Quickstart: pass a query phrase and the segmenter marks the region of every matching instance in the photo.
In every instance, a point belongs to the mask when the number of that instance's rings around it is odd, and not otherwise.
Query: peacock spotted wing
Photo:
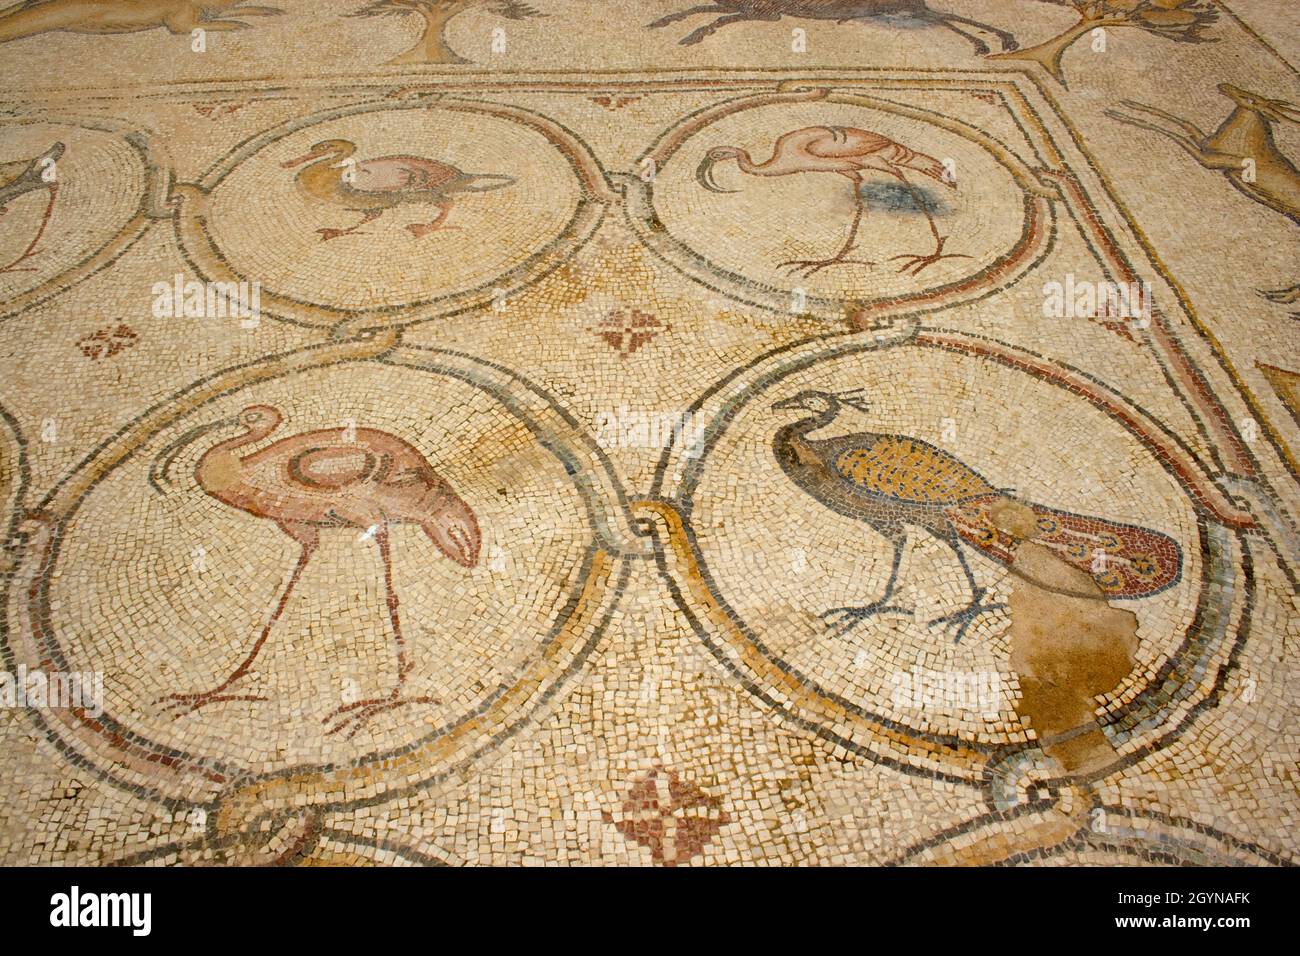
[[[940,505],[950,504],[996,491],[983,477],[961,461],[929,443],[911,437],[880,435],[867,442],[844,448],[834,459],[833,466],[838,475],[864,491],[894,499],[901,503]]]
[[[1035,541],[1052,549],[1072,565],[1090,574],[1107,597],[1140,598],[1156,594],[1175,584],[1181,576],[1182,562],[1181,548],[1174,539],[1163,533],[1141,527],[1026,503],[1036,517]],[[993,507],[1007,499],[1004,494],[994,493],[952,504],[943,511],[961,538],[988,556],[1004,564],[1011,564],[1020,539],[998,527],[993,514]]]

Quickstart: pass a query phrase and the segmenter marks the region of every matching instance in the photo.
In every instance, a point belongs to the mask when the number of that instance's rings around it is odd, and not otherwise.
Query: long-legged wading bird
[[[515,183],[514,177],[499,174],[467,173],[448,163],[413,155],[389,155],[358,161],[351,159],[357,147],[350,141],[337,139],[318,142],[306,154],[282,163],[283,169],[310,163],[294,176],[298,188],[312,199],[336,205],[363,216],[359,223],[347,228],[323,228],[316,230],[323,241],[354,233],[389,209],[402,204],[433,204],[439,211],[430,223],[408,223],[405,227],[416,239],[446,227],[444,223],[452,208],[454,195],[460,193],[480,193],[509,186]]]
[[[871,616],[892,612],[910,615],[914,612],[891,604],[910,528],[925,531],[954,550],[966,578],[971,598],[965,607],[928,623],[955,628],[955,641],[960,640],[977,616],[1004,607],[984,600],[988,590],[977,583],[962,546],[966,544],[1005,566],[1012,562],[1019,539],[995,524],[994,511],[1000,503],[1012,502],[1032,510],[1036,523],[1034,541],[1055,550],[1064,560],[1092,575],[1107,598],[1143,598],[1172,586],[1181,576],[1182,556],[1178,543],[1161,532],[1020,501],[1009,490],[997,488],[958,458],[929,443],[909,436],[863,432],[822,439],[809,438],[809,433],[828,426],[845,406],[864,412],[870,409],[861,389],[839,394],[808,389],[773,405],[773,410],[801,410],[809,415],[778,429],[772,446],[781,468],[802,489],[832,510],[865,523],[893,545],[892,567],[882,597],[866,606],[833,608],[820,615],[827,626],[843,634]]]
[[[845,177],[852,183],[854,211],[847,237],[832,257],[816,260],[791,260],[778,264],[809,276],[827,267],[851,264],[875,265],[867,260],[847,258],[854,247],[866,207],[862,191],[865,174],[879,173],[898,181],[912,198],[913,205],[926,216],[936,246],[930,254],[893,256],[892,260],[904,260],[898,271],[916,275],[941,259],[970,257],[942,252],[948,237],[940,235],[928,202],[907,177],[907,172],[919,173],[955,191],[955,183],[939,160],[911,149],[880,134],[857,128],[833,126],[817,126],[798,129],[781,135],[774,144],[772,156],[765,162],[755,163],[746,150],[731,145],[710,149],[697,169],[696,178],[701,185],[715,193],[736,192],[719,187],[713,173],[718,162],[735,159],[740,170],[749,175],[770,177],[804,173],[834,173]]]
[[[65,149],[64,144],[56,142],[40,155],[32,159],[0,164],[0,218],[7,213],[9,203],[23,195],[43,189],[47,191],[47,200],[43,216],[34,236],[25,249],[16,259],[0,268],[0,272],[23,271],[31,268],[18,265],[34,255],[51,217],[58,192],[58,176],[50,176],[47,172],[62,155]]]
[[[402,697],[403,687],[411,669],[398,611],[398,599],[393,586],[388,527],[398,523],[418,524],[442,553],[466,569],[477,564],[481,538],[475,514],[414,446],[387,432],[365,428],[313,430],[283,438],[248,454],[248,447],[270,436],[283,421],[280,412],[272,406],[252,405],[236,417],[198,426],[164,449],[151,467],[150,482],[161,493],[170,469],[185,447],[205,432],[240,424],[244,432],[210,447],[199,460],[194,473],[200,488],[219,501],[256,517],[268,519],[300,545],[300,555],[267,623],[245,657],[220,684],[204,692],[170,694],[163,698],[178,716],[217,702],[265,700],[259,696],[230,689],[249,672],[319,543],[321,528],[362,528],[377,544],[383,567],[386,607],[396,650],[396,681],[389,695],[343,704],[324,718],[332,734],[348,727],[350,738],[368,718],[402,705],[438,702],[432,697]]]

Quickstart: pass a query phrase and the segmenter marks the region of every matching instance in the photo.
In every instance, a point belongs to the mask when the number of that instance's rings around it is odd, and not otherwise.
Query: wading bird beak
[[[733,193],[739,190],[723,189],[717,185],[713,178],[713,168],[717,161],[707,155],[697,169],[696,176],[697,181],[705,188],[716,193]]]
[[[799,396],[796,396],[775,402],[771,407],[773,411],[792,409],[806,410]]]
[[[170,485],[170,468],[186,447],[201,436],[222,427],[230,426],[238,423],[238,417],[230,417],[193,427],[163,449],[154,460],[149,473],[148,480],[151,487],[159,494],[166,494],[166,485]]]
[[[291,168],[322,157],[328,155],[330,151],[326,149],[313,149],[313,150],[299,157],[283,162],[280,167],[287,169]]]

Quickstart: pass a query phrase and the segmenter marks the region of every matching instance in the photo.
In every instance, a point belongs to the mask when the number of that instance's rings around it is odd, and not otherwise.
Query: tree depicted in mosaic
[[[1218,19],[1218,12],[1209,0],[1039,0],[1044,2],[1073,9],[1080,17],[1075,24],[1056,36],[1037,45],[991,55],[989,59],[1008,60],[1029,60],[1040,63],[1058,82],[1065,83],[1062,61],[1065,52],[1081,38],[1096,30],[1123,27],[1136,27],[1158,36],[1181,42],[1205,42],[1204,29]]]
[[[522,20],[543,15],[537,9],[518,0],[376,0],[348,15],[353,17],[410,16],[415,15],[423,19],[423,29],[420,39],[410,49],[389,61],[393,65],[401,64],[430,63],[453,64],[470,62],[451,49],[446,40],[445,31],[450,20],[471,8],[482,7],[506,19]]]

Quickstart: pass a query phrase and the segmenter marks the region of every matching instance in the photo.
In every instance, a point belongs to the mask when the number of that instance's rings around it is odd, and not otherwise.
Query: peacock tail
[[[1181,576],[1182,556],[1178,543],[1168,535],[1147,528],[1025,503],[1035,514],[1038,523],[1035,542],[1049,548],[1070,564],[1090,574],[1107,597],[1140,598],[1154,595],[1175,584]],[[1006,565],[1012,562],[1021,539],[998,528],[993,520],[992,507],[1007,498],[1003,494],[993,493],[960,501],[944,508],[944,513],[962,539],[986,555]]]

